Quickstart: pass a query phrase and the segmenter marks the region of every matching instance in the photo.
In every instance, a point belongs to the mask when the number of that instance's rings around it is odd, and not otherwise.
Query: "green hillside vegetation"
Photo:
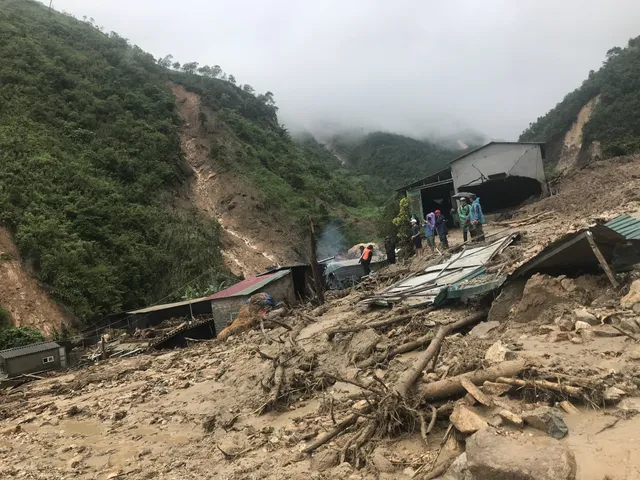
[[[583,129],[583,150],[595,141],[599,141],[604,157],[632,154],[640,151],[640,117],[637,113],[640,108],[640,36],[629,40],[626,48],[614,47],[608,51],[602,66],[597,72],[591,71],[581,86],[569,94],[550,111],[527,128],[520,137],[520,141],[539,141],[548,142],[552,147],[557,146],[576,119],[583,106],[595,96],[600,95],[590,119]]]
[[[83,322],[113,312],[180,297],[186,284],[199,289],[231,279],[223,265],[219,247],[219,225],[179,202],[177,193],[190,172],[180,148],[180,124],[169,82],[173,80],[202,95],[203,101],[235,136],[237,142],[212,145],[212,157],[247,177],[266,194],[265,207],[302,225],[311,214],[323,221],[338,219],[343,223],[375,214],[378,198],[372,194],[359,174],[345,170],[325,148],[310,140],[297,145],[278,123],[272,94],[256,95],[250,86],[237,87],[233,75],[222,74],[220,67],[200,67],[193,61],[181,66],[169,56],[158,60],[113,32],[107,34],[94,24],[49,10],[33,0],[3,0],[0,19],[0,222],[11,230],[23,258],[51,294]]]
[[[336,136],[332,140],[332,146],[343,156],[347,158],[351,166],[361,173],[369,173],[384,181],[378,187],[384,189],[386,194],[390,194],[396,189],[447,167],[448,163],[460,154],[460,150],[452,150],[426,141],[422,141],[400,135],[382,132],[374,132],[360,138],[356,138]]]

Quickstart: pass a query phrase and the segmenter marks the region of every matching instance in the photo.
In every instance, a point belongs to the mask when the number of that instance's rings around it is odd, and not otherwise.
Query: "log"
[[[498,383],[502,383],[520,387],[536,388],[550,390],[570,395],[576,397],[580,397],[583,391],[582,388],[573,386],[550,382],[546,380],[523,380],[515,378],[506,378],[501,376],[494,380]]]
[[[357,414],[352,414],[345,419],[341,422],[331,431],[326,433],[313,442],[305,448],[302,452],[306,454],[310,453],[322,445],[330,441],[342,432],[352,425],[355,424],[359,417]]]
[[[409,369],[405,370],[396,383],[394,389],[402,398],[406,398],[409,391],[427,366],[429,362],[439,351],[445,337],[455,330],[480,321],[488,315],[488,311],[482,311],[458,321],[450,324],[441,326],[427,348]]]
[[[364,368],[372,366],[382,362],[390,360],[396,356],[422,347],[433,340],[434,336],[432,332],[428,334],[424,335],[413,341],[402,344],[388,352],[390,353],[379,355],[374,355],[363,361],[357,364],[358,368]]]
[[[415,315],[414,313],[394,317],[389,319],[351,326],[338,328],[327,331],[327,335],[331,341],[335,335],[339,333],[351,333],[366,329],[373,328],[373,329],[385,327],[408,320],[412,319]]]
[[[488,368],[467,373],[423,385],[419,388],[419,394],[423,401],[429,401],[447,398],[465,393],[466,391],[460,382],[461,378],[464,377],[469,380],[475,385],[481,385],[486,381],[490,381],[495,382],[498,378],[516,375],[526,368],[527,362],[520,358],[519,360],[507,361]]]

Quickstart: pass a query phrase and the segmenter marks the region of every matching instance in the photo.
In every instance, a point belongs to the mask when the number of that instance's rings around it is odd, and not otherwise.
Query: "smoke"
[[[342,251],[348,248],[347,242],[340,230],[340,223],[336,221],[332,221],[323,228],[317,243],[317,255],[319,260],[339,254]]]

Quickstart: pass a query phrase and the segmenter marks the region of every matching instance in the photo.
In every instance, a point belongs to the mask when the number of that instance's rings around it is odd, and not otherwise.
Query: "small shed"
[[[55,342],[44,342],[0,351],[0,375],[11,377],[19,376],[19,375],[63,368],[66,368],[67,362],[66,349]]]
[[[257,293],[269,293],[276,302],[285,302],[291,304],[295,304],[297,300],[292,270],[286,269],[248,278],[228,288],[210,296],[212,314],[215,319],[215,329],[219,332],[229,323],[235,319],[241,308],[250,297]]]

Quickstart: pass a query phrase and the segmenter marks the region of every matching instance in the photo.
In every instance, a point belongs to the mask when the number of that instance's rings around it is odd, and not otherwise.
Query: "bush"
[[[0,350],[14,348],[28,345],[34,343],[43,342],[45,339],[41,332],[31,327],[12,327],[10,328],[6,328],[0,331]]]
[[[7,309],[0,305],[0,329],[6,328],[11,326],[12,324],[12,318],[10,313]]]

